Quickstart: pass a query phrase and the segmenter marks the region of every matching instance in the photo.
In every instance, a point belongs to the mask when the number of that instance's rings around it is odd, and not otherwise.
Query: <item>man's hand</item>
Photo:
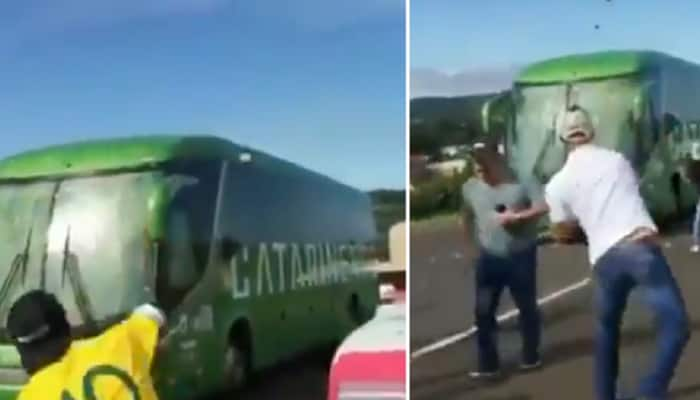
[[[502,226],[507,226],[515,224],[522,221],[521,214],[508,209],[497,214],[496,217],[497,222]]]
[[[580,228],[577,223],[573,222],[560,222],[562,223],[557,223],[550,226],[550,236],[556,241],[560,243],[567,244],[571,244],[580,243],[585,241],[585,236]]]

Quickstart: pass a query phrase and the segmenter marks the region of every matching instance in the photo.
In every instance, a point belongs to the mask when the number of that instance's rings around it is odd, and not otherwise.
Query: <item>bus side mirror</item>
[[[221,239],[220,253],[221,259],[227,262],[231,260],[235,254],[239,251],[241,246],[240,243],[234,240],[230,236],[226,236]]]
[[[512,111],[512,103],[511,92],[507,91],[496,96],[485,102],[481,109],[482,128],[484,135],[493,139],[501,139],[493,137],[499,134],[501,130],[506,130],[508,123],[508,119]],[[503,129],[498,130],[499,127]]]

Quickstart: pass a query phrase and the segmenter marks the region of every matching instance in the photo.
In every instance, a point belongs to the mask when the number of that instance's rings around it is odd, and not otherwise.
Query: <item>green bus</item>
[[[700,66],[662,53],[647,51],[606,51],[596,53],[572,55],[538,62],[525,67],[516,77],[511,90],[493,98],[485,104],[482,110],[483,129],[489,134],[500,137],[509,162],[518,173],[537,177],[543,184],[563,165],[566,155],[564,145],[557,137],[556,128],[562,111],[568,107],[578,105],[590,111],[597,133],[595,140],[599,144],[619,151],[626,155],[640,175],[641,190],[655,219],[661,222],[673,220],[686,214],[693,206],[697,197],[696,188],[685,178],[684,167],[692,141],[700,139]]]
[[[368,195],[296,165],[214,136],[150,136],[87,141],[50,147],[15,155],[0,162],[0,270],[0,399],[14,397],[26,378],[4,328],[8,310],[15,299],[27,290],[41,288],[57,295],[64,305],[77,337],[92,337],[120,319],[137,304],[155,300],[167,311],[170,331],[167,342],[157,356],[154,376],[161,399],[188,399],[224,388],[240,388],[252,373],[309,350],[339,342],[346,334],[372,317],[380,297],[376,275],[365,267],[375,262],[377,233]]]

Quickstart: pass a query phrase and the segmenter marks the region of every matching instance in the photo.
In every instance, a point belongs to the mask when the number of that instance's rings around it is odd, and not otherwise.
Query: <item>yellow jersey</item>
[[[151,367],[157,344],[159,327],[157,322],[146,316],[134,313],[126,320],[112,327],[99,336],[89,339],[74,342],[62,359],[40,370],[32,376],[19,395],[18,400],[42,400],[49,399],[72,400],[158,400],[151,377]]]

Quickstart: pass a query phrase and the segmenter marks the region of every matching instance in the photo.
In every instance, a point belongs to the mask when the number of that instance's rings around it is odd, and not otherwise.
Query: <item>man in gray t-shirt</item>
[[[505,210],[520,211],[528,209],[534,203],[542,203],[544,200],[541,186],[534,181],[530,181],[521,183],[516,180],[505,182],[492,186],[480,178],[475,177],[468,180],[462,187],[462,193],[465,205],[473,215],[476,241],[480,248],[496,255],[504,256],[524,250],[532,246],[537,238],[537,224],[535,220],[525,221],[519,224],[503,226],[498,218]]]
[[[476,258],[475,272],[476,282],[476,310],[477,342],[479,357],[478,369],[469,374],[474,378],[491,377],[499,373],[500,366],[495,337],[497,326],[495,314],[503,289],[508,288],[515,303],[520,312],[520,327],[523,343],[521,368],[527,370],[538,367],[540,363],[539,349],[541,325],[539,311],[536,301],[537,219],[547,211],[540,186],[534,181],[526,183],[517,179],[497,153],[488,147],[480,146],[473,153],[474,176],[463,185],[462,192],[464,200],[464,228],[469,240],[474,241],[479,253]]]

